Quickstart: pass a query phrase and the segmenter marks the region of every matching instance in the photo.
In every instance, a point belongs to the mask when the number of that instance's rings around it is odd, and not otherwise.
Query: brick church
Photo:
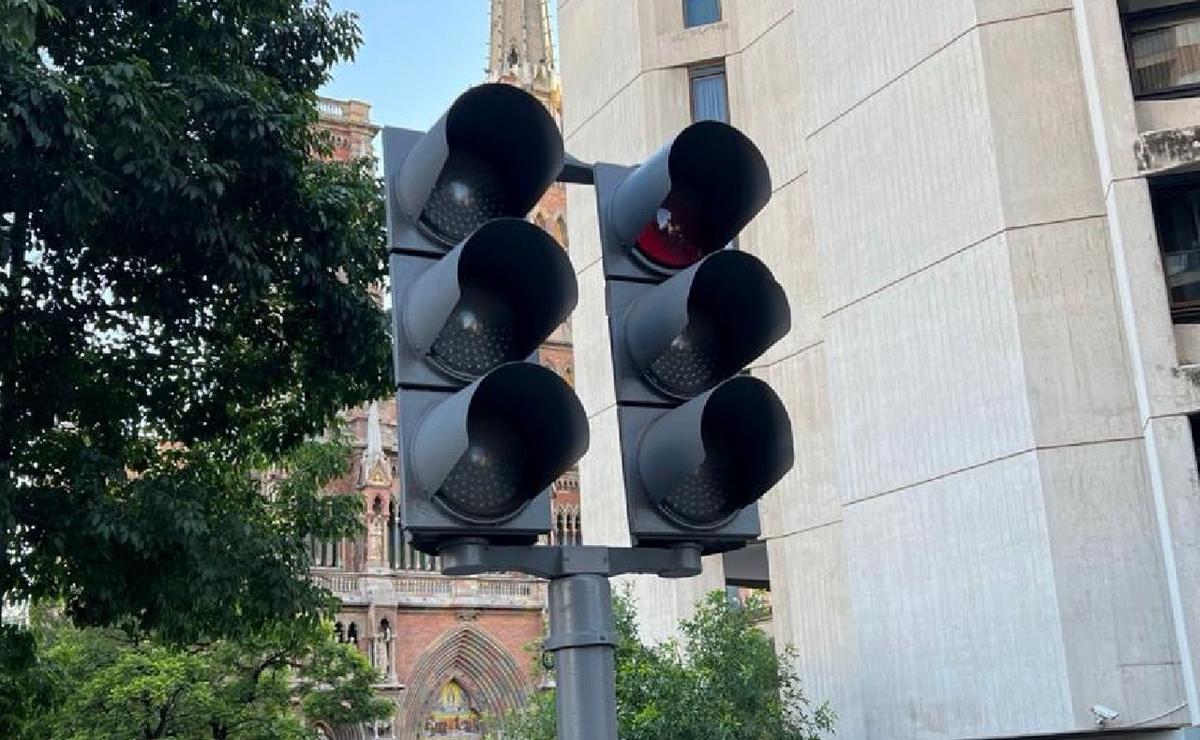
[[[459,740],[482,737],[481,720],[518,706],[549,681],[530,648],[544,633],[545,583],[516,573],[454,578],[440,576],[437,559],[414,551],[402,541],[396,481],[396,413],[394,399],[388,398],[343,413],[354,446],[347,474],[330,487],[331,492],[363,497],[366,533],[357,541],[313,543],[313,577],[332,591],[341,602],[335,628],[340,639],[357,645],[384,678],[377,690],[393,701],[397,709],[392,721],[361,727],[319,727],[328,740],[455,738]],[[561,125],[561,99],[546,0],[492,0],[487,79],[520,86],[542,101]],[[320,123],[332,136],[335,158],[345,160],[372,155],[372,141],[379,128],[370,122],[370,105],[361,101],[321,99]],[[551,542],[579,543],[580,535],[578,476],[573,470],[555,482]],[[566,246],[565,195],[562,184],[553,186],[529,217]],[[565,324],[539,349],[539,361],[573,383],[570,329]]]

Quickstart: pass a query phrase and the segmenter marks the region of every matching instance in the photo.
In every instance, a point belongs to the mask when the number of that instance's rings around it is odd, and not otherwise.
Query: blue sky
[[[352,11],[359,15],[364,41],[354,62],[336,67],[331,82],[322,89],[323,94],[337,98],[352,98],[372,103],[372,120],[377,124],[422,129],[432,124],[459,92],[483,81],[486,63],[489,10],[489,0],[333,0],[334,9]],[[556,3],[552,0],[550,5],[553,24]],[[557,43],[556,28],[552,32]]]

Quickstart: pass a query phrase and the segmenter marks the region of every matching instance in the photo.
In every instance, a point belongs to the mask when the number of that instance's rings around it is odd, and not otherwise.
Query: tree
[[[721,740],[814,740],[833,731],[834,715],[826,704],[813,708],[803,692],[791,648],[778,655],[769,638],[755,625],[766,607],[754,597],[742,605],[731,603],[721,592],[715,592],[699,605],[694,616],[680,624],[680,640],[649,646],[637,636],[635,611],[629,597],[614,597],[618,644],[616,651],[616,686],[619,734],[622,740],[692,740],[700,737]],[[534,697],[529,706],[504,721],[504,736],[532,740],[553,740],[555,727],[554,694],[550,691]]]
[[[40,632],[43,660],[56,677],[53,702],[44,708],[39,718],[5,737],[21,740],[51,736],[65,740],[128,740],[172,737],[200,740],[262,740],[311,738],[313,733],[304,720],[348,724],[390,716],[394,707],[374,694],[371,684],[376,675],[354,647],[336,642],[329,624],[278,625],[242,640],[178,646],[115,629],[96,628],[78,629],[60,621],[44,620]]]
[[[9,738],[37,737],[40,719],[48,716],[63,698],[64,681],[61,671],[36,650],[33,633],[12,625],[0,625],[0,737]]]
[[[316,91],[335,62],[350,57],[360,40],[352,17],[332,13],[326,0],[0,0],[0,596],[58,601],[79,625],[109,625],[133,620],[139,628],[179,642],[250,635],[279,620],[319,621],[327,596],[306,579],[305,540],[343,536],[355,517],[345,502],[322,499],[310,473],[288,487],[282,500],[268,501],[250,478],[251,471],[278,464],[332,423],[338,410],[384,394],[388,371],[386,320],[371,293],[385,274],[381,190],[369,164],[340,165],[312,157],[326,145],[316,132]],[[327,454],[308,449],[305,465],[328,468]]]

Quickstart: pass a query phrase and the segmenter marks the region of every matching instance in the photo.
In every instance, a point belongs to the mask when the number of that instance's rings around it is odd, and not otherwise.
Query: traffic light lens
[[[669,394],[678,397],[689,397],[697,395],[712,387],[722,378],[724,369],[721,362],[719,336],[708,323],[691,322],[684,331],[671,342],[666,351],[651,364],[647,371],[647,377],[653,384]]]
[[[723,471],[709,461],[705,461],[696,470],[681,481],[672,493],[662,500],[661,505],[665,513],[689,526],[700,527],[711,527],[720,524],[738,511],[739,507],[733,500],[731,492],[737,490],[737,479],[727,471]]]
[[[463,287],[463,294],[450,317],[430,349],[429,358],[432,363],[452,376],[469,380],[484,374],[491,369],[508,361],[520,359],[513,311],[510,303],[495,296],[475,285]]]
[[[503,183],[493,164],[466,151],[456,151],[449,157],[434,186],[421,217],[422,222],[439,238],[453,244],[464,239],[485,222],[504,215],[505,204]]]
[[[638,250],[642,256],[658,266],[673,269],[685,268],[697,262],[710,253],[719,249],[722,245],[709,243],[699,236],[704,231],[697,213],[681,197],[673,193],[657,210],[636,239]]]
[[[504,418],[485,418],[474,422],[469,447],[447,476],[437,495],[447,507],[465,519],[477,521],[495,521],[511,516],[524,501],[521,490],[524,474],[521,463],[527,453],[520,444],[523,435]]]

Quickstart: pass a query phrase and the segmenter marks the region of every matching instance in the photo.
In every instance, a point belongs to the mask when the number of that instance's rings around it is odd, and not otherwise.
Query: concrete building
[[[758,142],[772,168],[774,198],[741,237],[740,246],[766,260],[790,295],[794,328],[752,368],[782,395],[793,421],[798,464],[761,505],[765,545],[739,558],[709,558],[704,575],[684,583],[643,579],[635,585],[647,634],[665,635],[702,592],[731,582],[770,581],[777,645],[795,645],[810,696],[830,700],[840,717],[838,737],[875,740],[1079,736],[1124,729],[1146,738],[1194,738],[1200,721],[1200,500],[1194,439],[1200,402],[1200,331],[1196,310],[1200,230],[1200,4],[1144,0],[559,0],[566,148],[584,160],[639,162],[694,118],[726,118]],[[574,318],[578,390],[592,423],[592,448],[580,465],[586,542],[627,542],[594,197],[589,187],[568,189],[570,245],[582,296]]]

